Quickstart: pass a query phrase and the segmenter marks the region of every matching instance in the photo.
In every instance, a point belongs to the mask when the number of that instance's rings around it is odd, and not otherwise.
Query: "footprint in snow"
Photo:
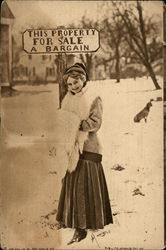
[[[48,174],[57,174],[57,172],[55,171],[49,171]]]
[[[116,212],[112,214],[114,215],[112,216],[115,216],[119,214],[120,214],[120,212]]]
[[[111,169],[115,170],[116,171],[121,171],[125,169],[125,168],[118,164],[115,164]]]
[[[52,215],[55,215],[57,213],[57,209],[54,209],[54,210],[47,214],[48,215],[42,216],[40,217],[48,220],[50,219],[48,218]]]
[[[133,192],[133,196],[138,195],[144,196],[146,195],[142,193],[139,188],[135,189]]]

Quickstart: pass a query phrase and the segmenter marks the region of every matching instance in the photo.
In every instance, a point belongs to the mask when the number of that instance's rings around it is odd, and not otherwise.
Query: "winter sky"
[[[102,15],[102,11],[99,11],[98,6],[106,1],[59,1],[47,0],[43,1],[33,0],[7,0],[7,4],[8,3],[15,17],[14,29],[22,31],[22,28],[29,28],[29,26],[33,24],[34,27],[39,25],[43,26],[47,25],[51,28],[58,26],[64,25],[66,26],[71,23],[77,23],[77,21],[81,19],[85,13],[89,18],[99,19]],[[146,15],[150,15],[155,14],[162,18],[162,1],[145,1],[143,2],[145,9]],[[64,23],[65,20],[65,25]]]

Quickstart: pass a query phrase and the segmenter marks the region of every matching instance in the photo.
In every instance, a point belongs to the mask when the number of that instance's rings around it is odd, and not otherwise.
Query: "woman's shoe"
[[[87,231],[84,229],[76,229],[72,239],[67,245],[74,244],[72,243],[79,242],[85,238],[86,238],[87,234]]]

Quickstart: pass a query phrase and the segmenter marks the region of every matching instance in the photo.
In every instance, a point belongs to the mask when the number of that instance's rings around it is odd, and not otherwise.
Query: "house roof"
[[[3,1],[1,7],[1,17],[5,18],[14,19],[15,18],[6,1]]]

